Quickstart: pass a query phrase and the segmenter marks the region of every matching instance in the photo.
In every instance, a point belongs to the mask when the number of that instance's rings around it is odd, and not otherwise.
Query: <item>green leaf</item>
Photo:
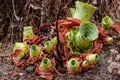
[[[83,61],[82,64],[83,67],[87,67],[89,65],[88,61]]]
[[[85,52],[89,52],[93,46],[93,41],[98,38],[98,30],[96,25],[90,22],[83,22],[80,26],[80,28],[79,29],[71,30],[68,32],[68,42],[71,47],[72,48],[74,52],[78,52],[82,53]]]
[[[34,36],[33,30],[31,26],[27,26],[29,27],[24,27],[23,36],[23,40],[29,39],[28,40],[33,38]]]
[[[88,61],[92,64],[96,63],[99,59],[99,55],[97,54],[90,54],[88,57]]]
[[[17,55],[17,59],[20,59],[24,57],[25,55],[23,51],[22,51]]]
[[[80,26],[80,34],[81,38],[82,38],[88,41],[93,41],[98,38],[98,29],[96,25],[90,22],[83,22]]]
[[[112,27],[114,23],[113,22],[109,16],[106,16],[102,18],[102,27],[106,29]]]
[[[71,8],[69,9],[72,16],[73,17],[75,12],[75,8]]]
[[[16,50],[20,50],[19,54],[16,56],[20,59],[24,57],[24,56],[28,51],[28,46],[26,42],[22,43],[16,42],[14,46],[13,51],[14,53]]]
[[[57,37],[55,35],[55,37],[51,39],[51,43],[55,45],[57,45],[58,41],[57,42]]]
[[[50,52],[53,50],[53,45],[50,41],[46,41],[44,45],[45,50],[49,53]]]
[[[81,49],[85,49],[89,47],[89,45],[93,44],[91,43],[92,42],[87,40],[83,38],[82,38],[81,34],[78,32],[75,36],[74,44],[75,43],[74,45]]]
[[[98,30],[96,25],[90,22],[83,22],[80,26],[79,31],[75,36],[75,40],[74,41],[76,46],[80,48],[81,49],[86,49],[87,50],[88,49],[89,51],[89,47],[92,47],[92,42],[96,39],[98,38]]]
[[[25,54],[26,53],[28,52],[28,46],[26,42],[22,43],[16,42],[13,49],[13,52],[15,52],[15,50],[20,49],[18,50],[23,50]]]
[[[80,1],[76,1],[75,4],[76,7],[75,12],[73,18],[77,18],[83,21],[88,21],[92,16],[97,8],[90,4],[81,2]],[[72,13],[73,15],[73,12]]]
[[[51,68],[52,64],[50,59],[48,58],[43,58],[41,62],[40,67],[44,70],[49,70]]]
[[[72,58],[68,61],[68,65],[67,66],[69,70],[73,71],[73,72],[78,70],[79,66],[79,63],[77,59],[73,58]]]
[[[41,49],[38,47],[40,46],[38,46],[34,44],[33,44],[30,49],[30,54],[35,57],[38,57],[41,53]]]

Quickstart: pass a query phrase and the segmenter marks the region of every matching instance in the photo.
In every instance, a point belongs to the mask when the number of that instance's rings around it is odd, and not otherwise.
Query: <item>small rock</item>
[[[118,54],[115,58],[116,61],[120,61],[120,54]]]
[[[19,73],[19,76],[23,76],[23,73]]]
[[[118,40],[117,45],[120,45],[120,41],[119,42]]]
[[[114,35],[115,36],[111,36],[116,39],[118,37]]]
[[[34,71],[34,66],[28,66],[26,69],[27,72],[30,73]]]
[[[110,53],[111,55],[119,53],[118,52],[118,51],[114,49],[110,49]]]
[[[111,63],[112,62],[112,58],[111,56],[108,60],[108,63]]]
[[[111,73],[116,73],[120,75],[120,63],[118,62],[112,62],[107,68],[107,70]]]

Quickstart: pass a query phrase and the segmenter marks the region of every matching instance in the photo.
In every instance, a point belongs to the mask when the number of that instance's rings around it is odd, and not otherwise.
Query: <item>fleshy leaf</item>
[[[43,58],[41,62],[40,67],[44,70],[49,70],[51,67],[52,66],[51,61],[49,58]]]
[[[16,51],[19,52],[17,53],[18,55],[17,54],[18,58],[23,58],[24,56],[28,51],[28,46],[26,42],[22,43],[16,42],[13,49],[14,54]],[[18,51],[16,50],[18,50],[20,51]]]
[[[51,39],[51,43],[55,45],[57,45],[58,41],[57,42],[57,37],[55,35],[55,37]]]
[[[113,38],[108,36],[105,38],[105,44],[111,44],[113,42]]]
[[[21,51],[17,56],[18,59],[20,59],[24,57],[25,55],[23,51]]]
[[[113,22],[109,16],[105,16],[104,18],[103,16],[102,23],[102,27],[106,29],[112,27],[114,23]]]
[[[33,39],[34,35],[33,30],[31,26],[27,27],[24,27],[23,36],[23,40],[28,40]]]
[[[44,45],[44,47],[47,52],[51,52],[53,49],[53,45],[50,41],[46,41]]]
[[[97,54],[92,54],[88,55],[88,60],[91,64],[96,63],[99,59],[99,55]]]
[[[98,38],[98,30],[96,25],[90,22],[85,22],[83,23],[82,23],[80,27],[80,31],[81,37],[82,37],[86,40],[89,41],[93,41]]]
[[[41,49],[38,47],[40,46],[38,46],[34,44],[33,44],[30,49],[30,54],[35,57],[38,57],[41,53]]]
[[[75,12],[75,8],[71,8],[69,9],[72,16],[73,17]]]
[[[76,8],[73,18],[77,18],[83,21],[85,21],[89,20],[94,13],[97,8],[90,4],[81,2],[80,1],[76,1],[75,4]]]
[[[88,61],[83,61],[82,65],[83,67],[87,67],[89,65]]]
[[[68,66],[67,64],[68,69],[74,72],[75,71],[79,70],[79,63],[77,59],[73,58],[71,58],[68,62]]]
[[[83,22],[80,27],[79,30],[80,31],[76,34],[74,40],[75,38],[74,43],[75,43],[74,46],[76,46],[80,49],[84,49],[81,51],[85,52],[88,52],[90,47],[91,49],[92,47],[93,42],[92,44],[92,42],[96,39],[98,38],[98,30],[96,25],[90,22]]]
[[[87,48],[91,45],[92,45],[92,42],[85,39],[80,36],[82,35],[78,32],[75,36],[75,42],[74,46],[75,44],[78,48],[82,49],[86,49]]]

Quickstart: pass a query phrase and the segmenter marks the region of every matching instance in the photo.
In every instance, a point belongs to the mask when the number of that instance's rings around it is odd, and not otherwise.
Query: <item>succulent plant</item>
[[[26,42],[22,43],[16,42],[13,49],[13,53],[17,52],[15,53],[17,53],[17,58],[21,59],[22,58],[23,58],[28,51],[28,46]]]
[[[44,45],[45,50],[49,53],[50,52],[53,50],[53,43],[52,45],[51,41],[46,41]]]
[[[105,38],[105,43],[108,44],[112,43],[113,42],[113,38],[108,36]]]
[[[75,12],[75,8],[71,8],[69,9],[72,17],[73,17]]]
[[[83,22],[80,26],[80,28],[75,30],[72,30],[68,32],[68,37],[69,43],[73,50],[73,51],[82,52],[88,52],[91,47],[92,49],[92,42],[96,39],[98,38],[98,30],[96,25],[90,22]]]
[[[48,58],[43,58],[41,62],[40,67],[44,70],[49,70],[52,66],[51,60]]]
[[[88,21],[94,13],[97,8],[90,4],[81,2],[80,1],[76,1],[75,4],[76,8],[70,8],[70,11],[73,17],[73,18],[77,18],[83,21]]]
[[[68,70],[73,71],[71,72],[75,72],[79,70],[79,64],[80,64],[76,58],[71,58],[68,62],[67,66]]]
[[[85,60],[85,61],[82,62],[82,67],[87,67],[89,64],[89,62]]]
[[[96,63],[99,59],[99,55],[97,54],[92,54],[88,55],[88,61],[92,64]]]
[[[33,39],[34,35],[33,30],[31,26],[27,26],[29,27],[24,27],[23,36],[23,41],[26,40],[28,40]]]
[[[30,54],[35,57],[37,57],[41,54],[41,50],[40,47],[34,44],[33,44],[30,49]]]
[[[114,23],[113,22],[109,16],[106,16],[102,18],[102,27],[106,29],[112,27]]]
[[[51,39],[51,43],[55,45],[57,45],[58,41],[57,42],[57,37],[55,35],[55,37]]]

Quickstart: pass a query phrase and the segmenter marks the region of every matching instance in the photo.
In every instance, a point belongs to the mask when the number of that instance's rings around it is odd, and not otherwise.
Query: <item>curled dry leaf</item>
[[[29,55],[29,57],[27,61],[27,65],[34,64],[38,61],[40,61],[43,57],[47,57],[46,56],[45,54],[42,54],[37,57],[35,57],[31,55]]]
[[[115,24],[114,26],[113,24],[113,28],[120,34],[120,25]]]
[[[34,39],[26,40],[25,40],[28,44],[32,45],[33,44],[38,44],[42,41],[42,37],[36,35],[32,38]]]
[[[108,45],[109,44],[113,41],[113,38],[106,35],[108,34],[105,33],[105,29],[101,27],[98,27],[99,32],[99,36],[98,39],[104,42],[104,44]]]
[[[10,56],[10,58],[14,64],[16,66],[20,67],[25,68],[27,64],[25,59],[17,59],[19,58],[15,57],[15,53],[11,53]]]
[[[97,53],[100,54],[101,50],[102,50],[103,44],[101,40],[96,40],[93,42],[93,46],[94,45],[92,50],[89,52],[93,53]]]

